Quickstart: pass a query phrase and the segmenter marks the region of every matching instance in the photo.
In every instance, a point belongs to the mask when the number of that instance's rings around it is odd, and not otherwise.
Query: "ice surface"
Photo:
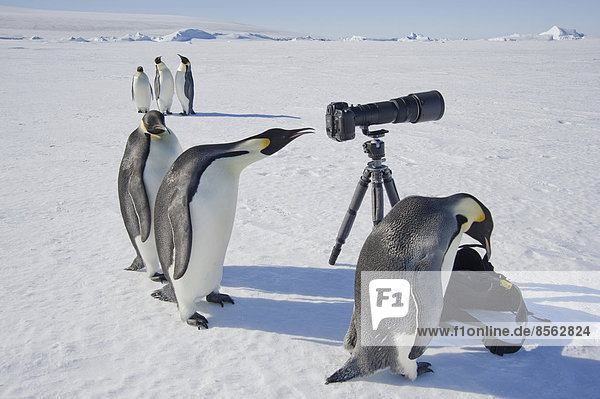
[[[500,359],[481,347],[428,348],[423,357],[435,370],[412,383],[386,370],[353,382],[324,386],[324,380],[348,358],[341,344],[352,312],[354,268],[360,248],[371,228],[370,201],[366,198],[336,267],[327,265],[329,253],[356,184],[368,159],[360,147],[366,136],[340,144],[327,138],[323,114],[329,102],[368,103],[435,88],[446,97],[446,115],[438,122],[387,126],[386,153],[401,197],[413,194],[440,196],[469,191],[483,201],[495,216],[493,264],[510,278],[512,270],[546,270],[548,283],[521,282],[527,303],[543,318],[562,312],[584,312],[588,319],[600,319],[592,310],[600,298],[597,279],[566,285],[552,271],[599,271],[600,117],[599,73],[600,41],[593,38],[574,41],[526,41],[503,43],[484,41],[393,42],[194,40],[190,42],[118,41],[62,42],[61,38],[121,37],[139,32],[150,37],[166,35],[191,26],[209,32],[258,33],[275,38],[274,32],[215,24],[210,27],[174,17],[87,14],[86,18],[66,12],[21,13],[0,8],[0,37],[43,39],[0,40],[4,80],[0,88],[3,128],[0,137],[0,262],[4,276],[0,325],[0,397],[261,397],[435,397],[597,397],[600,353],[596,347],[531,347]],[[150,71],[158,54],[173,68],[179,63],[177,52],[191,59],[195,76],[195,117],[170,116],[165,120],[184,146],[237,140],[273,128],[315,127],[316,134],[303,136],[273,156],[249,167],[241,176],[238,210],[224,269],[223,290],[237,301],[234,306],[202,305],[211,328],[200,332],[181,322],[174,304],[155,301],[149,294],[159,287],[143,274],[123,271],[135,257],[120,216],[116,190],[117,171],[127,137],[141,119],[130,99],[130,81],[138,64]]]

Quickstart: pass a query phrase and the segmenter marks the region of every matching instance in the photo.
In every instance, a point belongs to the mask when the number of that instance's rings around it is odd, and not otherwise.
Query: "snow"
[[[552,319],[566,314],[581,321],[600,321],[599,162],[600,112],[599,74],[600,40],[491,42],[486,40],[418,42],[274,40],[94,41],[90,38],[159,37],[191,27],[202,31],[280,37],[270,30],[207,21],[195,24],[191,18],[35,11],[0,7],[0,37],[20,40],[0,40],[4,70],[0,96],[4,130],[0,137],[0,260],[4,274],[1,319],[0,393],[6,398],[44,397],[430,397],[597,397],[600,356],[599,347],[531,345],[513,355],[496,357],[480,346],[428,348],[421,360],[430,362],[436,373],[423,375],[413,383],[386,370],[350,382],[325,386],[323,381],[349,358],[341,344],[352,312],[354,265],[371,225],[370,200],[366,198],[335,268],[326,264],[337,231],[367,159],[360,147],[366,136],[342,144],[330,140],[324,130],[324,111],[330,102],[368,103],[437,88],[446,100],[446,115],[438,122],[386,126],[386,156],[401,197],[413,194],[439,196],[468,191],[483,201],[495,217],[492,264],[521,286],[528,305],[537,315]],[[278,153],[249,167],[241,176],[237,216],[225,263],[222,291],[235,298],[235,306],[202,305],[210,329],[199,331],[180,321],[175,305],[156,301],[149,294],[159,287],[143,274],[123,271],[135,257],[119,214],[116,177],[127,137],[141,119],[130,99],[130,81],[138,64],[152,72],[153,59],[160,54],[172,70],[178,63],[177,52],[190,58],[194,68],[196,117],[169,116],[166,121],[184,146],[237,140],[273,128],[315,127],[317,133],[299,138]],[[533,281],[517,273],[537,270]]]

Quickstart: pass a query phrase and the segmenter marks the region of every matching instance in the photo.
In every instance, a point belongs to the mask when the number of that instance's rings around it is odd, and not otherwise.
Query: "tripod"
[[[389,167],[383,164],[385,153],[385,143],[379,138],[384,136],[387,130],[369,131],[367,127],[362,127],[363,134],[373,138],[363,144],[364,151],[371,160],[367,164],[357,185],[349,206],[341,225],[336,238],[336,242],[332,250],[329,260],[329,265],[334,265],[341,251],[341,248],[349,234],[358,211],[366,193],[369,183],[372,183],[372,219],[375,227],[382,219],[384,212],[383,188],[385,188],[391,206],[394,206],[399,200],[398,193]]]

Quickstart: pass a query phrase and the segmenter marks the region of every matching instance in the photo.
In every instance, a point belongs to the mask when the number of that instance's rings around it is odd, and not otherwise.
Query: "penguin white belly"
[[[417,361],[408,358],[416,339],[416,327],[414,330],[402,331],[395,334],[393,338],[396,347],[397,355],[397,362],[400,369],[396,370],[391,370],[392,372],[401,374],[412,381],[416,380],[417,374]],[[409,306],[415,310],[411,314],[415,319],[415,326],[418,327],[418,314],[419,310],[417,304],[413,291],[411,289],[410,296],[410,302]]]
[[[182,106],[184,114],[188,112],[189,100],[185,95],[185,73],[177,69],[175,77],[175,82],[176,94]]]
[[[138,111],[146,112],[150,109],[151,101],[151,87],[148,79],[145,75],[141,75],[134,78],[133,87],[134,95],[134,99],[135,105]]]
[[[163,112],[170,111],[172,103],[174,91],[174,85],[173,78],[171,73],[165,72],[160,72],[159,76],[160,92],[160,96],[157,103],[160,111]]]
[[[191,222],[192,244],[190,257],[187,269],[184,275],[176,281],[172,279],[173,267],[169,269],[179,307],[181,319],[184,321],[191,317],[197,309],[196,302],[212,292],[218,290],[222,277],[223,263],[231,234],[235,215],[238,189],[239,173],[227,167],[228,159],[214,161],[201,176],[197,191],[189,205]]]
[[[461,241],[462,235],[462,231],[454,238],[444,256],[444,257],[441,269],[442,293],[444,296],[446,291],[451,275],[454,264],[455,258]]]
[[[140,236],[136,237],[135,240],[145,265],[147,273],[151,277],[162,270],[159,262],[155,239],[154,226],[154,207],[158,190],[164,176],[175,159],[181,154],[182,150],[177,138],[172,132],[164,134],[160,139],[151,138],[150,152],[149,152],[143,174],[143,180],[150,206],[151,218],[151,227],[148,239],[143,243]]]

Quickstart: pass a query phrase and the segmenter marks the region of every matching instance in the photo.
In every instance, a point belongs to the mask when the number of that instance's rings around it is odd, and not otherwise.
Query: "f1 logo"
[[[377,330],[381,321],[386,318],[399,318],[404,317],[408,314],[410,298],[410,284],[407,280],[401,279],[374,279],[369,282],[369,293],[371,313],[371,318],[373,330]]]

